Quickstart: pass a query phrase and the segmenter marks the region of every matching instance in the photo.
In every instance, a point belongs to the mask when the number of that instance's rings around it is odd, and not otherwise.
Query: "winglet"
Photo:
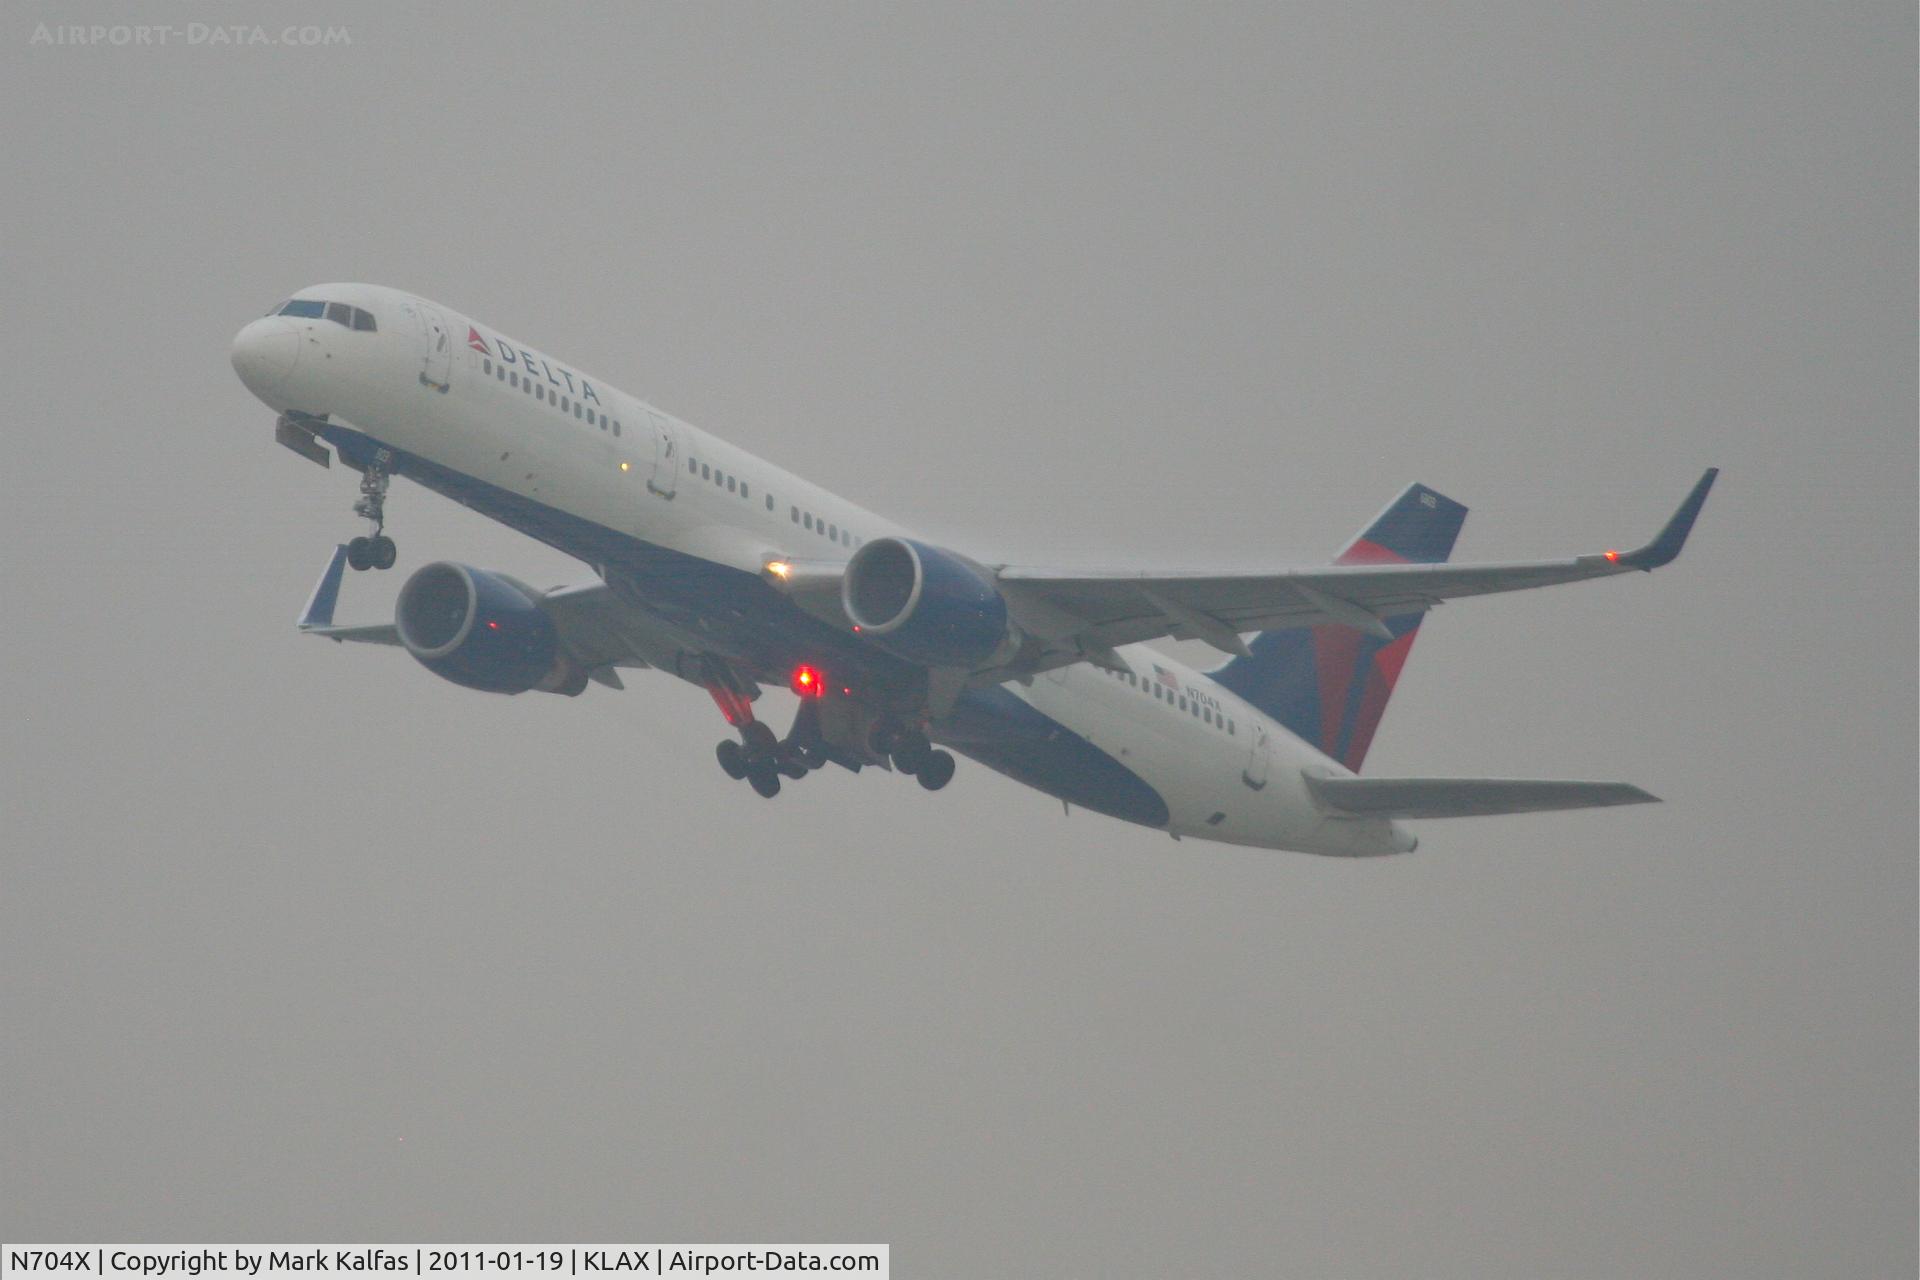
[[[1708,468],[1656,538],[1641,548],[1618,556],[1618,562],[1624,566],[1648,571],[1668,564],[1678,556],[1718,474],[1718,468]]]
[[[332,624],[335,606],[347,558],[347,546],[341,543],[336,548],[331,560],[316,584],[297,625],[303,630],[327,627]]]

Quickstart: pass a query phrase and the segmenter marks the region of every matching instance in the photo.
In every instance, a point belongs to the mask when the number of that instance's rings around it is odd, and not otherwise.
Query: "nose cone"
[[[250,322],[236,335],[231,354],[233,367],[243,383],[257,396],[269,400],[291,373],[299,357],[299,337],[294,325],[279,317],[267,317]]]

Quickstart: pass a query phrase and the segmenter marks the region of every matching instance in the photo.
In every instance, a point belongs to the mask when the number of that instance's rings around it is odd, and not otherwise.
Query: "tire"
[[[778,772],[788,778],[796,781],[805,777],[809,771],[808,767],[802,760],[795,756],[788,756],[778,764]]]
[[[933,748],[922,734],[903,735],[903,740],[891,757],[894,767],[901,772],[918,775],[926,768],[933,754]]]
[[[772,729],[763,722],[757,720],[746,725],[742,732],[747,754],[750,759],[758,759],[771,757],[777,749],[778,741]]]
[[[778,795],[781,789],[780,775],[770,766],[762,762],[751,767],[747,776],[754,791],[764,798],[771,799]]]
[[[800,759],[811,770],[817,770],[822,768],[829,762],[829,758],[824,748],[819,746],[810,746],[802,749]]]
[[[347,550],[347,558],[349,566],[356,571],[365,571],[373,566],[373,551],[370,538],[356,537],[349,542]]]
[[[732,779],[739,780],[747,777],[748,767],[744,751],[739,743],[731,739],[725,739],[717,744],[715,751],[718,762],[723,771]]]
[[[384,571],[392,568],[397,559],[397,547],[392,539],[382,535],[371,540],[371,564],[374,569]]]
[[[940,790],[953,778],[956,768],[954,757],[946,751],[936,749],[929,752],[926,760],[917,773],[917,779],[922,787],[930,791]]]

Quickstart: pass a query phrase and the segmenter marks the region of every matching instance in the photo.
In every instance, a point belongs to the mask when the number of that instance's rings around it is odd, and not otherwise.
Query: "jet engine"
[[[396,607],[396,629],[406,649],[429,670],[457,684],[484,691],[511,694],[535,690],[578,694],[586,682],[563,652],[553,621],[539,605],[536,592],[508,576],[452,562],[435,562],[416,571],[401,588]]]
[[[925,665],[975,669],[1006,659],[1019,647],[1020,633],[1010,620],[1007,605],[987,569],[957,554],[929,544],[885,536],[863,545],[849,561],[842,583],[842,607],[864,635],[897,656]]]

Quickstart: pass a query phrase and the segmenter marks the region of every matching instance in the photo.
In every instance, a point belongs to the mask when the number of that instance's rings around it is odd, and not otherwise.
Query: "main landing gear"
[[[389,570],[397,560],[396,544],[383,533],[384,501],[391,475],[387,463],[391,457],[384,450],[363,469],[360,487],[361,496],[353,507],[354,513],[373,523],[373,536],[354,537],[348,544],[347,557],[349,566],[356,570]]]
[[[869,737],[869,745],[876,754],[889,758],[895,770],[916,777],[922,787],[930,791],[936,791],[944,787],[954,776],[956,764],[950,753],[934,747],[922,730],[891,721],[884,721],[874,727]]]
[[[757,794],[770,799],[780,793],[783,779],[798,780],[830,762],[816,701],[804,698],[789,735],[780,740],[764,722],[744,719],[744,703],[731,703],[734,722],[740,725],[740,740],[726,739],[717,744],[715,754],[720,767],[730,778],[747,780]],[[889,761],[896,771],[914,776],[923,788],[934,792],[944,787],[955,775],[956,763],[951,753],[933,747],[924,732],[894,720],[875,726],[867,742],[874,755]]]
[[[716,757],[721,768],[730,778],[747,780],[755,792],[765,798],[772,798],[780,793],[782,777],[799,780],[813,768],[826,763],[825,756],[801,745],[791,736],[785,741],[779,740],[765,723],[755,720],[741,726],[741,740],[725,739],[716,745]]]

